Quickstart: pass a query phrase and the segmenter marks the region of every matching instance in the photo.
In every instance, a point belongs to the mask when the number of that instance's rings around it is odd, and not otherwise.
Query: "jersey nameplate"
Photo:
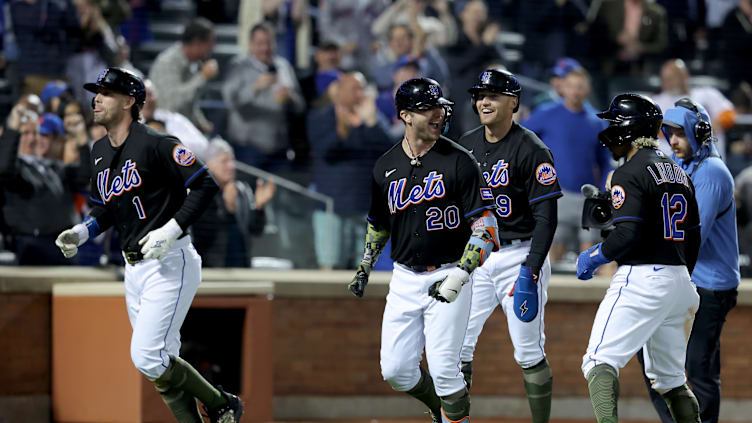
[[[656,162],[654,163],[656,170],[657,168],[658,176],[649,165],[647,168],[648,172],[649,172],[658,186],[665,183],[675,183],[689,186],[688,178],[684,170],[679,165],[668,163]]]
[[[432,171],[423,179],[424,185],[416,185],[411,188],[406,198],[404,198],[407,178],[402,178],[398,180],[389,182],[389,190],[388,205],[391,214],[396,214],[397,210],[402,210],[411,204],[418,204],[424,201],[430,201],[437,198],[441,198],[445,195],[446,191],[443,180],[443,174],[439,174],[435,171]]]

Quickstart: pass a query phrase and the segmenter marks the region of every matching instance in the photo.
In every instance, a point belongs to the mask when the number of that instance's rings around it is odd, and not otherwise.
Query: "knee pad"
[[[465,387],[464,389],[449,395],[441,397],[441,403],[443,415],[447,420],[455,422],[461,421],[465,418],[469,416],[470,406],[470,399],[468,390]]]
[[[667,404],[673,418],[676,423],[699,423],[700,421],[698,401],[686,384],[672,389],[662,395]]]

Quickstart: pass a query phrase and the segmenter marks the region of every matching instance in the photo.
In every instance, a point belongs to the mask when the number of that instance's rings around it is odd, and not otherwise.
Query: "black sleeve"
[[[699,251],[701,244],[701,227],[697,225],[697,227],[687,230],[687,233],[685,255],[686,265],[691,276],[692,273],[698,258]]]
[[[367,217],[368,222],[369,222],[379,229],[385,228],[386,229],[391,230],[390,226],[388,205],[386,199],[385,199],[380,186],[375,180],[375,171],[372,175],[372,182],[371,203]]]
[[[524,264],[530,267],[534,274],[538,274],[545,260],[551,245],[557,225],[557,198],[546,200],[535,203],[531,206],[533,215],[536,223],[533,232],[530,250]]]
[[[20,133],[6,127],[0,137],[0,178],[4,182],[11,181],[16,178],[18,171],[16,163],[18,156],[18,149],[20,141]]]
[[[73,192],[84,191],[89,190],[89,182],[91,179],[91,155],[88,145],[84,145],[78,148],[79,154],[79,161],[75,164],[65,166],[64,171],[64,180]]]
[[[174,217],[177,222],[184,230],[193,224],[207,208],[212,200],[219,190],[218,185],[208,170],[204,169],[201,173],[194,177],[188,186],[190,188],[190,192],[183,204]]]
[[[616,227],[608,236],[601,246],[602,253],[607,258],[613,261],[618,261],[619,258],[629,252],[633,246],[638,245],[640,234],[640,223],[633,221],[621,221],[615,225]]]

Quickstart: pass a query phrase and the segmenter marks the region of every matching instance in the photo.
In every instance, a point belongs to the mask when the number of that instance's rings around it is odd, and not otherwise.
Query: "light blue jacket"
[[[685,169],[690,176],[695,187],[701,223],[701,243],[698,260],[692,274],[692,281],[699,287],[714,290],[728,290],[737,287],[740,281],[738,258],[739,254],[734,197],[734,181],[729,171],[712,142],[707,142],[699,146],[694,134],[694,126],[700,120],[696,112],[683,107],[676,107],[665,111],[663,131],[669,140],[666,123],[683,127],[692,148],[693,156],[685,160],[677,158],[673,153],[672,158]],[[698,105],[698,110],[706,122],[710,121],[708,113],[702,106]]]

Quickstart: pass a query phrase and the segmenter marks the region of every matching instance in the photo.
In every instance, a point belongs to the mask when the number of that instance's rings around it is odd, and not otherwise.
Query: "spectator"
[[[334,87],[333,104],[324,108],[312,110],[308,117],[307,128],[313,156],[313,180],[316,190],[335,199],[335,213],[330,220],[325,212],[316,209],[313,215],[314,243],[319,266],[326,269],[337,268],[343,269],[356,267],[362,257],[365,228],[363,224],[370,199],[371,177],[370,170],[378,157],[393,145],[384,119],[377,111],[374,97],[365,93],[366,81],[362,74],[356,72],[343,75]]]
[[[75,101],[70,101],[62,108],[63,112],[63,117],[62,121],[65,134],[64,146],[62,158],[64,164],[74,164],[79,162],[79,148],[89,144],[91,140],[87,131],[86,119],[83,112],[83,109],[79,103]]]
[[[159,92],[150,79],[146,79],[144,83],[146,91],[146,98],[145,103],[141,110],[142,116],[146,121],[155,120],[162,122],[164,126],[163,132],[167,133],[176,137],[200,158],[203,160],[205,154],[208,147],[209,142],[205,135],[186,117],[178,112],[174,112],[159,107]]]
[[[724,64],[724,70],[733,85],[736,85],[742,81],[752,84],[752,75],[749,73],[752,68],[752,58],[749,52],[752,51],[752,0],[739,0],[737,6],[727,14],[719,31],[721,58]]]
[[[600,71],[606,76],[614,75],[641,76],[655,68],[654,62],[664,51],[668,44],[668,30],[665,10],[661,5],[645,0],[604,0],[600,6],[590,31],[592,40],[591,55],[595,63],[601,63]]]
[[[287,160],[287,152],[290,146],[288,124],[292,113],[302,113],[305,105],[294,71],[289,62],[275,53],[274,32],[268,24],[262,23],[253,27],[250,32],[250,55],[243,54],[233,59],[222,88],[223,98],[229,109],[230,114],[227,135],[234,148],[237,159],[247,164],[269,170],[278,170]]]
[[[495,63],[501,59],[496,42],[500,28],[495,22],[489,22],[487,4],[482,0],[471,0],[465,4],[459,17],[461,28],[457,41],[444,50],[443,56],[449,66],[450,82],[449,87],[471,87],[477,82],[478,76],[487,64]],[[477,126],[478,117],[472,110],[472,101],[468,92],[464,90],[451,92],[455,103],[449,135],[450,138],[457,139],[465,132]]]
[[[450,10],[448,0],[432,0],[429,5],[438,14],[438,18],[430,16],[425,11],[430,2],[426,0],[397,0],[384,11],[373,23],[371,29],[374,36],[378,38],[383,38],[389,33],[394,25],[401,24],[409,25],[416,35],[429,48],[437,48],[453,44],[457,38],[457,27],[455,19]]]
[[[62,137],[65,133],[63,122],[56,114],[47,113],[42,116],[38,131],[38,136],[35,149],[35,154],[40,158],[51,159],[57,161],[61,161],[63,157],[64,143]]]
[[[214,29],[212,23],[203,18],[196,18],[187,25],[182,33],[181,40],[158,55],[154,62],[150,71],[149,77],[162,92],[170,94],[163,97],[161,106],[167,110],[180,113],[185,116],[205,134],[211,133],[214,127],[207,119],[199,108],[200,89],[210,80],[215,78],[219,72],[217,61],[213,59],[207,60],[212,53],[215,41]],[[194,63],[199,63],[198,71],[192,71]]]
[[[398,117],[395,106],[395,95],[397,90],[402,83],[410,79],[421,77],[419,65],[416,61],[404,57],[395,65],[395,69],[392,75],[393,85],[392,90],[380,92],[376,100],[376,104],[379,111],[386,119],[389,124],[389,134],[395,140],[400,139],[404,132],[404,127],[403,123]]]
[[[318,26],[320,39],[335,43],[341,46],[341,65],[344,70],[352,70],[364,68],[367,64],[368,60],[374,49],[373,45],[375,40],[370,28],[376,19],[390,4],[390,0],[324,0],[319,2],[319,15]]]
[[[739,173],[735,179],[735,194],[739,242],[740,268],[741,277],[746,278],[752,277],[752,164]]]
[[[690,87],[690,72],[682,59],[670,59],[664,63],[661,69],[661,83],[662,91],[657,95],[653,97],[654,101],[664,110],[674,107],[674,103],[682,97],[688,97],[700,104],[709,111],[714,131],[714,135],[718,144],[718,151],[722,158],[726,158],[726,142],[725,131],[733,126],[736,114],[732,103],[716,87],[707,86]],[[661,150],[670,155],[671,150],[666,140],[661,139]]]
[[[68,90],[68,86],[63,80],[54,80],[46,83],[40,94],[40,98],[46,112],[57,113],[62,101],[70,97]]]
[[[449,70],[446,62],[434,48],[425,48],[423,43],[414,39],[414,30],[411,26],[404,24],[395,24],[389,30],[389,43],[387,47],[382,49],[372,56],[369,66],[371,79],[375,82],[379,90],[391,90],[392,82],[391,76],[397,62],[405,57],[412,60],[417,60],[420,66],[422,75],[439,81],[444,88],[448,85],[449,77]]]
[[[301,91],[306,102],[308,108],[320,105],[330,100],[325,96],[328,86],[338,78],[340,73],[341,53],[339,45],[335,42],[331,41],[327,41],[317,48],[314,57],[315,67],[311,73],[300,80]]]
[[[312,33],[308,1],[304,0],[241,0],[238,15],[238,39],[239,51],[244,52],[249,50],[247,35],[253,27],[260,23],[267,22],[273,30],[272,34],[278,47],[278,53],[296,68],[308,68],[310,59],[309,54]],[[215,2],[209,2],[213,8]]]
[[[752,125],[741,125],[737,124],[729,129],[727,133],[728,141],[728,154],[725,161],[732,174],[736,176],[752,162]],[[732,102],[736,111],[741,115],[748,115],[752,114],[752,84],[743,81],[731,94]]]
[[[587,72],[581,67],[569,72],[564,78],[562,85],[562,100],[549,103],[536,109],[522,125],[535,132],[552,151],[563,196],[559,201],[558,226],[549,255],[553,262],[561,261],[567,251],[584,251],[600,238],[600,234],[592,231],[586,231],[581,228],[581,215],[584,199],[580,191],[582,185],[589,184],[604,187],[606,176],[611,171],[610,159],[611,153],[598,141],[598,133],[606,127],[606,123],[597,117],[594,111],[586,106],[586,101],[590,93],[590,80]]]
[[[61,162],[40,157],[36,155],[39,128],[37,115],[16,105],[8,124],[0,137],[0,185],[3,191],[4,203],[2,207],[3,220],[9,229],[17,264],[22,265],[62,265],[75,263],[64,258],[54,244],[54,240],[59,232],[76,223],[78,218],[75,211],[72,192],[83,189],[88,185],[89,173],[89,150],[87,145],[81,148],[80,153],[85,159],[85,165],[63,166]],[[46,123],[54,120],[45,119]]]
[[[228,143],[220,139],[215,139],[210,144],[206,154],[206,164],[220,187],[221,191],[198,220],[191,226],[194,245],[201,256],[205,267],[242,267],[247,268],[251,266],[251,256],[252,236],[261,234],[265,225],[265,216],[264,207],[274,195],[276,187],[273,181],[262,182],[261,178],[257,180],[255,191],[246,183],[235,179],[235,168],[233,151]]]
[[[562,57],[557,60],[550,71],[549,83],[550,89],[540,93],[533,98],[530,108],[533,110],[539,106],[547,103],[551,101],[556,101],[561,99],[562,95],[562,87],[564,79],[569,72],[578,68],[583,67],[577,60],[569,57]]]

